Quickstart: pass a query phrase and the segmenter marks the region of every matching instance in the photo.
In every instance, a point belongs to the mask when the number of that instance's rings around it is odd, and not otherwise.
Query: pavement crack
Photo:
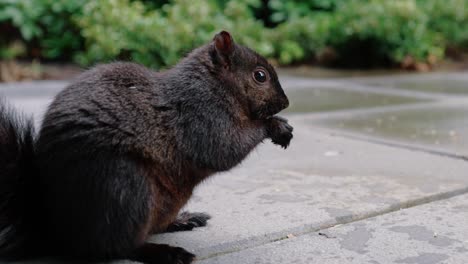
[[[382,145],[395,148],[401,149],[405,149],[413,151],[423,152],[428,154],[435,155],[448,158],[456,159],[468,162],[468,156],[457,154],[452,153],[444,151],[432,149],[420,146],[394,142],[380,139],[371,138],[367,138],[359,136],[342,133],[338,133],[334,132],[333,135],[355,140],[371,143]]]
[[[329,234],[322,232],[318,232],[318,235],[321,236],[326,237],[324,238],[332,239],[337,237],[335,236],[330,236]]]
[[[430,195],[423,197],[409,200],[389,205],[379,210],[372,211],[359,214],[352,214],[346,217],[338,218],[334,220],[317,225],[317,223],[304,226],[298,228],[285,230],[271,234],[266,234],[263,236],[252,237],[243,241],[238,242],[235,247],[199,258],[198,260],[203,260],[229,254],[243,251],[249,249],[255,248],[269,244],[295,238],[306,235],[316,233],[327,238],[337,238],[332,236],[327,235],[327,233],[322,231],[338,226],[365,220],[384,215],[402,210],[411,208],[430,203],[448,199],[468,193],[468,187],[462,188],[446,192]]]

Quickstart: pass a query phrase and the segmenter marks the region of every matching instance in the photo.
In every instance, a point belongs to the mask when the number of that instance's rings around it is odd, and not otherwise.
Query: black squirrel
[[[288,106],[289,102],[279,82],[276,72],[266,59],[246,47],[236,44],[228,32],[222,31],[214,36],[213,41],[193,51],[174,67],[166,71],[155,72],[136,64],[119,62],[97,66],[83,73],[71,84],[57,95],[49,107],[40,130],[36,136],[31,121],[7,107],[4,102],[0,104],[0,259],[17,259],[42,256],[54,256],[84,262],[129,259],[146,263],[191,263],[195,256],[182,248],[144,242],[151,234],[186,230],[205,225],[210,216],[204,213],[178,213],[190,197],[195,186],[214,173],[228,170],[239,164],[258,144],[268,138],[274,143],[286,148],[292,138],[293,129],[286,120],[274,115]]]

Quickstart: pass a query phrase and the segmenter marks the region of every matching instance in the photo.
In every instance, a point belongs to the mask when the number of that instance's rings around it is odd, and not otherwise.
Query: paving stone
[[[468,155],[468,99],[467,102],[462,104],[446,105],[433,105],[416,109],[380,112],[375,113],[371,112],[352,115],[335,116],[334,118],[323,118],[319,121],[315,120],[310,122],[314,125],[321,124],[334,129],[356,132],[367,137],[374,137],[388,139],[413,144],[417,144],[426,146],[430,148],[444,150],[459,155]]]
[[[10,83],[0,84],[0,98],[5,97],[8,103],[15,107],[22,112],[33,116],[37,128],[42,123],[42,119],[48,105],[52,101],[54,96],[69,83],[65,81],[39,81],[37,82],[30,82]]]
[[[327,88],[309,87],[311,88],[293,89],[289,89],[287,92],[290,102],[290,106],[286,112],[291,113],[301,113],[325,111],[330,111],[348,109],[373,107],[395,105],[406,104],[424,101],[424,100],[415,98],[382,94],[370,92],[344,90],[346,89]]]
[[[220,263],[227,264],[234,263],[253,264],[272,263],[281,264],[292,263],[303,264],[324,263],[375,264],[393,263],[416,264],[466,263],[468,259],[468,227],[465,223],[468,218],[468,194],[457,197],[419,206],[372,218],[366,220],[338,226],[296,237],[292,235],[279,241],[237,252],[206,259],[197,263],[208,264]]]
[[[380,87],[395,88],[405,90],[409,90],[433,93],[442,93],[456,95],[468,95],[468,78],[462,73],[437,73],[435,74],[409,75],[396,77],[392,78],[388,77],[360,78],[355,79],[355,80],[371,86]]]

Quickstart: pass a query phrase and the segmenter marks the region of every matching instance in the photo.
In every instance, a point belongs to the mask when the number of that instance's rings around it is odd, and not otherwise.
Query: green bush
[[[468,1],[464,0],[447,0],[443,1],[437,0],[419,0],[419,4],[424,12],[430,16],[430,20],[428,22],[428,27],[436,33],[439,34],[441,39],[443,39],[445,45],[466,46],[468,42]]]
[[[171,65],[177,62],[180,57],[192,49],[209,41],[217,31],[223,28],[231,30],[235,35],[236,41],[254,47],[266,56],[274,51],[268,40],[261,37],[264,29],[260,21],[256,21],[250,13],[245,1],[228,1],[223,8],[214,1],[203,1],[175,0],[169,5],[165,5],[160,9],[148,10],[142,2],[123,0],[102,0],[98,2],[90,1],[84,7],[83,15],[76,20],[82,30],[82,34],[86,40],[85,50],[76,57],[81,64],[89,64],[101,61],[111,60],[115,58],[128,59],[156,67]]]
[[[57,59],[72,59],[83,65],[118,59],[131,60],[155,67],[164,67],[175,64],[182,56],[192,49],[209,41],[215,33],[222,29],[231,30],[237,42],[247,45],[280,64],[288,64],[314,60],[322,63],[339,66],[364,67],[400,64],[404,61],[424,62],[442,59],[447,47],[462,49],[468,45],[468,0],[313,0],[206,0],[102,0],[98,1],[86,0],[0,0],[0,28],[9,30],[8,36],[0,38],[0,58],[10,58],[24,55],[24,51],[28,51],[28,56]]]
[[[27,44],[30,53],[40,53],[29,55],[50,58],[70,58],[72,54],[81,48],[82,38],[78,33],[77,29],[71,21],[70,16],[81,13],[81,7],[87,0],[76,0],[72,1],[62,0],[2,0],[0,3],[0,24],[14,26],[20,33],[23,41]],[[5,36],[3,45],[5,47],[9,46],[8,42],[16,41],[10,36]]]
[[[439,37],[429,26],[430,14],[424,12],[416,3],[416,1],[408,0],[391,1],[371,0],[368,4],[363,5],[362,1],[350,0],[348,4],[340,6],[330,18],[331,20],[327,44],[338,49],[338,53],[346,52],[347,44],[353,45],[351,42],[371,43],[362,47],[374,52],[376,58],[388,59],[395,62],[399,62],[409,55],[417,60],[424,61],[431,55],[440,58],[443,54],[443,47]],[[357,52],[361,53],[366,50],[358,50],[352,49],[349,52],[353,54]]]
[[[431,55],[441,59],[444,48],[441,35],[436,33],[431,26],[432,14],[420,8],[417,1],[411,0],[400,0],[396,1],[374,0],[365,1],[359,0],[349,0],[336,5],[332,13],[310,13],[305,16],[296,18],[279,26],[283,32],[292,32],[296,36],[295,40],[306,39],[307,41],[298,42],[305,55],[309,56],[318,54],[327,47],[331,47],[336,53],[336,59],[338,63],[345,63],[358,64],[363,62],[359,60],[375,60],[377,64],[384,62],[400,62],[407,56],[411,56],[416,60],[424,61]],[[369,61],[371,67],[375,61]]]
[[[278,24],[283,23],[289,20],[293,20],[299,18],[310,15],[311,13],[328,12],[333,12],[340,3],[345,1],[339,0],[310,0],[306,1],[300,0],[291,0],[287,1],[277,0],[268,0],[268,6],[271,10],[271,21]]]

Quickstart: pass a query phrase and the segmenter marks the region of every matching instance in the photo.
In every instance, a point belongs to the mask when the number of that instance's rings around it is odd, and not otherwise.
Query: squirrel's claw
[[[206,226],[208,220],[211,219],[211,216],[205,213],[198,213],[182,212],[177,218],[174,222],[169,225],[166,231],[167,232],[189,231],[193,229],[194,228],[199,227]]]

